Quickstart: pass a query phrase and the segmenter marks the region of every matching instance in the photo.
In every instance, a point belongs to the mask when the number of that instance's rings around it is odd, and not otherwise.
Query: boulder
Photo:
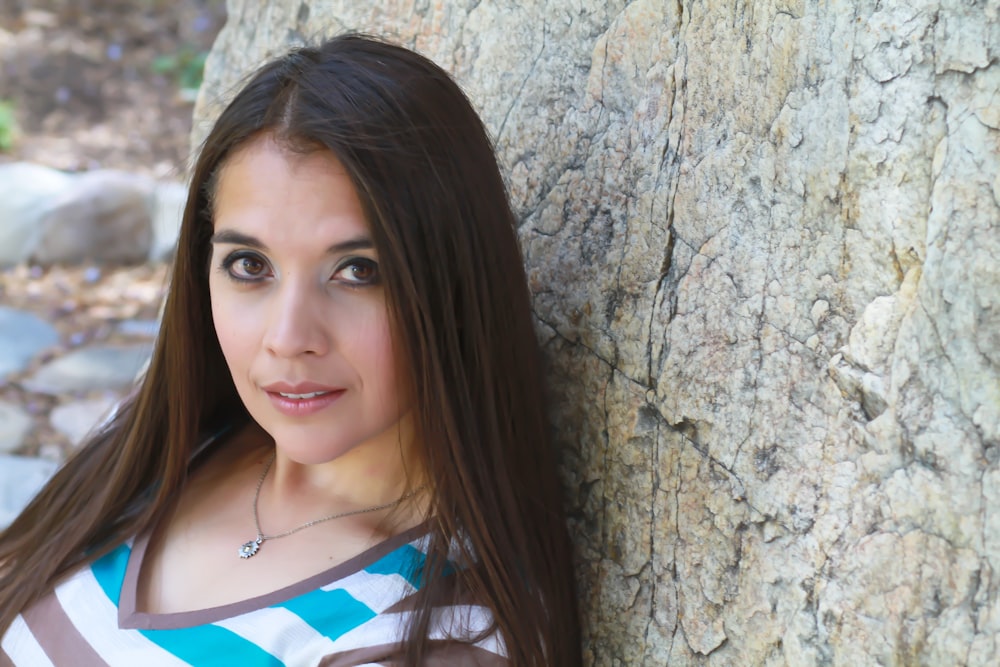
[[[61,199],[73,183],[73,176],[41,165],[23,162],[0,165],[0,267],[13,265],[26,260],[32,253],[41,235],[40,222],[53,207],[55,202]]]
[[[153,225],[150,204],[156,184],[149,178],[116,170],[97,170],[78,175],[54,205],[40,218],[41,236],[31,256],[31,260],[44,265],[89,261],[118,264],[139,263],[148,259],[153,241]]]
[[[22,385],[30,391],[54,395],[69,393],[83,393],[100,390],[120,391],[131,385],[143,370],[152,350],[152,346],[144,343],[134,344],[120,344],[96,345],[77,349],[44,365],[35,373],[22,381]]]

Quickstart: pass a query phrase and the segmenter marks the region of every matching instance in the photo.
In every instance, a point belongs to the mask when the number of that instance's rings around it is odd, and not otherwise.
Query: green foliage
[[[5,152],[10,150],[13,146],[15,133],[17,129],[13,103],[5,100],[0,100],[0,152]]]
[[[204,67],[208,51],[197,51],[189,47],[183,47],[175,53],[162,55],[156,58],[152,64],[152,71],[172,78],[183,92],[190,94],[196,92],[202,83]]]

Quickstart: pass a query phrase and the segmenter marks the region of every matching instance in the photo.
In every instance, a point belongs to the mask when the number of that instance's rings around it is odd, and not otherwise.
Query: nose
[[[267,314],[268,318],[263,343],[268,352],[276,357],[291,358],[306,354],[321,356],[329,352],[330,336],[324,324],[323,301],[307,286],[289,282],[274,292]]]

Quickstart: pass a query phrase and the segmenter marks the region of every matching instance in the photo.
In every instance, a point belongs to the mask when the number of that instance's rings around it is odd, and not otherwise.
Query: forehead
[[[346,236],[368,235],[369,229],[359,197],[348,172],[331,151],[317,150],[306,153],[295,152],[266,136],[253,140],[236,151],[221,168],[212,201],[212,219],[215,232],[231,230],[255,236],[267,244],[282,242],[313,246],[337,241]]]

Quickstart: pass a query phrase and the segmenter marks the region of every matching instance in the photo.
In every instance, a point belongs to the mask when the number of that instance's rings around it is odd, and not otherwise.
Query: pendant
[[[257,553],[262,542],[261,538],[257,538],[246,543],[241,546],[238,552],[241,559],[247,559],[253,556]]]

